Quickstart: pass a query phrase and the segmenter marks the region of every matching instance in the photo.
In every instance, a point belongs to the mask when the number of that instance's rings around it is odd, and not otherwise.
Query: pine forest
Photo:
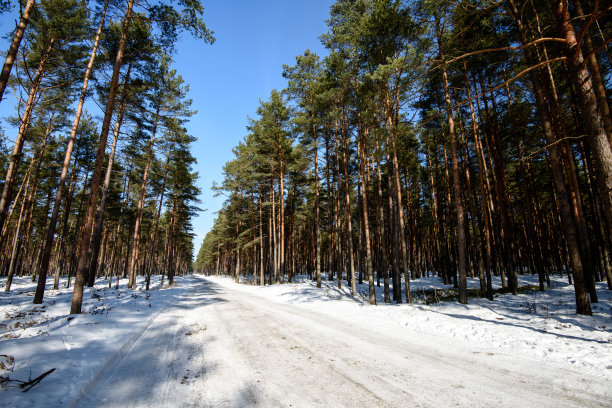
[[[97,277],[107,277],[110,288],[113,277],[129,277],[128,287],[134,288],[136,275],[165,274],[171,284],[174,276],[191,270],[193,248],[191,220],[197,210],[198,192],[190,147],[195,138],[186,131],[185,124],[195,112],[190,109],[189,88],[172,65],[174,46],[179,34],[185,31],[207,43],[215,42],[201,17],[203,8],[199,1],[151,4],[108,0],[90,3],[80,0],[30,0],[16,4],[21,13],[0,77],[0,103],[8,103],[7,94],[14,93],[20,102],[2,130],[0,159],[5,176],[0,199],[0,269],[7,278],[3,291],[10,292],[13,276],[31,275],[38,283],[33,303],[43,303],[46,279],[52,276],[56,290],[61,276],[69,276],[68,285],[74,285],[71,313],[80,313],[84,286],[93,286]],[[93,117],[87,107],[101,106],[103,117]],[[10,9],[12,2],[3,3],[2,8]],[[16,130],[16,134],[8,133],[9,126]]]
[[[304,407],[471,407],[610,408],[612,391],[612,0],[0,0],[0,49],[4,62],[0,75],[0,406],[19,408]]]
[[[540,291],[550,284],[550,275],[563,274],[574,285],[577,314],[591,314],[590,302],[597,302],[596,282],[607,281],[607,289],[612,289],[611,255],[612,197],[612,122],[607,91],[611,77],[611,7],[609,2],[566,0],[443,1],[339,0],[331,8],[327,32],[319,36],[329,53],[325,58],[307,50],[282,70],[289,86],[262,98],[243,140],[234,150],[235,158],[224,166],[224,181],[215,188],[228,198],[198,253],[196,268],[210,274],[248,275],[260,285],[289,281],[296,275],[307,274],[318,282],[327,279],[350,285],[355,296],[355,281],[368,283],[370,303],[375,303],[375,286],[384,285],[384,302],[411,302],[410,279],[434,275],[458,289],[457,301],[468,303],[467,277],[479,278],[478,296],[493,299],[492,281],[500,281],[503,289],[516,295],[521,289],[516,276],[537,273]]]

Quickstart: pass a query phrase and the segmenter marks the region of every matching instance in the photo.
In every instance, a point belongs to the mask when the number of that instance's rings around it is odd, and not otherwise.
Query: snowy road
[[[350,315],[333,317],[289,304],[282,304],[241,291],[237,288],[202,279],[192,294],[184,296],[161,312],[134,345],[85,390],[85,395],[73,405],[81,407],[240,407],[245,406],[298,407],[471,406],[520,407],[608,406],[612,402],[601,394],[601,380],[516,356],[505,355],[440,336],[411,334],[410,328],[384,331],[374,322],[367,326],[351,322]]]

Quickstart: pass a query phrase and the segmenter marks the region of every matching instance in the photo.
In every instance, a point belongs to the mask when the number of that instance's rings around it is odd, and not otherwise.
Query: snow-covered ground
[[[594,316],[575,316],[572,287],[562,278],[554,278],[551,290],[497,296],[493,302],[472,298],[469,305],[446,302],[436,304],[384,305],[381,288],[377,288],[378,307],[367,305],[367,285],[360,285],[357,298],[349,297],[346,285],[339,291],[335,282],[324,282],[321,289],[302,277],[297,283],[260,287],[234,283],[230,278],[193,276],[177,278],[174,288],[160,288],[159,278],[154,279],[151,291],[125,289],[123,280],[119,291],[107,288],[106,280],[86,290],[83,315],[69,316],[71,289],[47,290],[43,305],[32,305],[35,285],[26,278],[17,278],[10,293],[0,292],[0,355],[0,362],[8,367],[0,375],[25,382],[51,369],[57,369],[24,394],[14,381],[3,384],[7,389],[0,392],[0,406],[22,407],[79,406],[447,406],[610,406],[612,399],[612,294],[600,283],[600,303],[593,304]],[[416,293],[432,287],[443,288],[437,277],[411,281],[411,289]],[[520,285],[535,284],[535,277],[522,275]]]
[[[462,305],[456,302],[425,304],[423,292],[427,293],[431,301],[431,289],[452,289],[436,277],[426,277],[411,281],[411,291],[416,304],[384,305],[383,287],[376,287],[377,307],[369,307],[367,282],[357,286],[358,299],[352,298],[345,280],[339,291],[336,281],[330,282],[323,280],[321,289],[304,277],[298,277],[296,284],[265,286],[238,285],[238,290],[334,316],[345,316],[349,320],[392,331],[399,327],[404,327],[419,335],[434,333],[511,354],[516,353],[544,361],[562,364],[569,369],[580,369],[587,373],[612,380],[612,291],[607,290],[606,282],[597,283],[599,303],[592,304],[593,316],[576,316],[574,290],[565,277],[555,276],[551,279],[551,287],[542,292],[536,290],[514,296],[508,294],[495,296],[493,302],[483,298],[469,298],[469,305]],[[519,275],[519,286],[538,286],[538,275]],[[222,285],[233,285],[234,280],[224,277],[213,278]],[[479,279],[468,279],[468,288],[479,288]],[[493,290],[501,287],[499,279],[495,279]]]

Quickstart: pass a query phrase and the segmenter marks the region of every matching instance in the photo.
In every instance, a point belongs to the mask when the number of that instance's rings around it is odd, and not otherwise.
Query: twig
[[[21,388],[26,388],[21,392],[26,392],[39,383],[43,379],[48,375],[55,371],[57,369],[53,368],[34,379],[23,383],[18,386]]]
[[[36,378],[28,381],[26,381],[11,379],[7,376],[8,377],[0,377],[2,379],[2,383],[18,383],[18,385],[12,386],[7,384],[8,388],[14,388],[18,387],[24,389],[22,392],[26,392],[39,383],[48,375],[55,371],[57,369],[53,368],[42,374]]]

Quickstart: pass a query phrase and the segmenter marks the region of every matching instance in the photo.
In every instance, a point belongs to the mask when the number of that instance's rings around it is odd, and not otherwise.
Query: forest
[[[9,293],[14,276],[30,276],[38,282],[33,303],[42,304],[47,280],[52,277],[54,290],[58,288],[60,277],[67,277],[68,285],[74,287],[70,313],[81,314],[84,286],[93,286],[96,278],[108,278],[108,285],[119,285],[119,278],[129,277],[128,287],[134,289],[137,276],[146,276],[148,286],[152,274],[163,274],[171,285],[175,276],[192,270],[193,249],[191,220],[198,209],[197,173],[192,169],[195,161],[189,148],[196,138],[187,132],[185,125],[194,112],[188,94],[189,87],[173,67],[176,42],[184,32],[210,45],[215,39],[202,18],[204,8],[199,0],[147,2],[136,0],[104,0],[88,2],[83,0],[8,0],[0,2],[0,12],[15,16],[15,27],[2,27],[9,32],[10,43],[0,77],[0,104],[11,104],[14,95],[16,103],[11,115],[0,129],[0,166],[3,177],[0,199],[0,275],[6,277],[4,291]]]
[[[195,270],[208,274],[225,274],[261,285],[288,282],[305,273],[319,285],[325,279],[350,286],[355,296],[357,282],[368,282],[370,304],[376,303],[375,286],[384,285],[384,302],[411,302],[410,279],[434,275],[457,289],[459,303],[468,303],[467,277],[479,279],[479,296],[493,299],[492,283],[497,280],[508,293],[519,294],[518,275],[537,274],[540,290],[544,291],[555,273],[563,275],[574,287],[577,314],[591,315],[591,304],[599,301],[595,283],[605,281],[612,290],[612,120],[609,97],[612,63],[612,5],[598,0],[338,0],[332,5],[327,23],[328,31],[319,37],[329,53],[323,57],[307,50],[282,70],[288,86],[264,96],[231,160],[224,166],[224,180],[213,188],[227,199],[197,254]]]

